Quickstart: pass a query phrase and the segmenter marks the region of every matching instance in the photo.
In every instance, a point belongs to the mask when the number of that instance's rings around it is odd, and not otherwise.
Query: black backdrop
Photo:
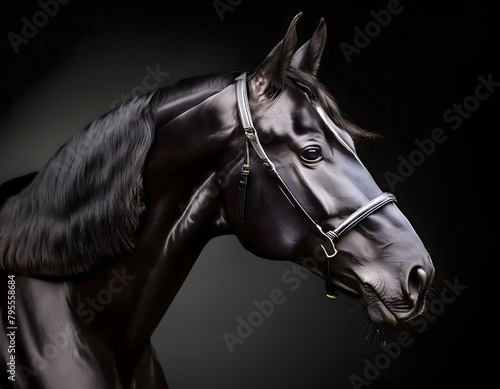
[[[228,0],[195,2],[143,0],[139,2],[110,1],[97,5],[84,0],[38,1],[3,0],[0,4],[0,182],[39,168],[67,138],[129,95],[158,86],[194,75],[231,70],[253,70],[282,37],[295,13],[304,12],[298,28],[302,42],[310,36],[320,17],[325,17],[329,36],[320,74],[348,116],[363,127],[381,133],[383,139],[360,146],[360,155],[382,189],[395,192],[401,207],[432,254],[436,267],[436,297],[428,315],[413,325],[366,336],[358,302],[346,297],[330,302],[323,297],[322,281],[312,277],[302,280],[295,291],[282,278],[291,269],[290,264],[269,262],[244,251],[234,237],[215,238],[206,248],[152,339],[172,389],[190,388],[406,388],[429,387],[498,388],[498,331],[494,317],[499,301],[493,297],[497,256],[495,248],[497,159],[494,144],[499,126],[499,1],[382,1],[298,1]],[[257,309],[255,303],[268,299],[272,290],[281,289],[286,299],[241,343],[228,347],[223,334],[236,334],[240,318],[247,321]]]

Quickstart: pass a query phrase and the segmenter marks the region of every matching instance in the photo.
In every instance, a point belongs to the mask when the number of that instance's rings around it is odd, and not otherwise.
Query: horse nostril
[[[424,289],[427,283],[428,274],[419,266],[415,266],[409,273],[408,282],[408,295],[411,301],[416,302],[420,294]]]

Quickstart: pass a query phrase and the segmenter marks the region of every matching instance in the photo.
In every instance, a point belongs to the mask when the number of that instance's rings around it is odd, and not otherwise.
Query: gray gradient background
[[[399,155],[407,156],[414,148],[414,139],[428,137],[432,129],[443,125],[441,115],[448,108],[474,91],[478,75],[494,74],[500,81],[499,65],[494,53],[499,36],[491,3],[458,1],[434,5],[430,2],[401,2],[406,8],[348,65],[338,46],[343,40],[352,43],[354,26],[362,27],[371,19],[368,11],[383,9],[388,2],[373,3],[332,1],[274,2],[272,7],[261,1],[243,1],[219,20],[211,1],[183,4],[147,1],[131,5],[115,2],[97,6],[75,0],[61,9],[17,55],[13,53],[3,31],[20,31],[22,15],[30,16],[38,10],[36,2],[3,2],[1,48],[0,182],[41,168],[46,161],[68,138],[109,109],[113,101],[142,83],[148,65],[169,73],[161,85],[167,85],[185,77],[221,71],[253,70],[283,35],[292,17],[299,11],[305,11],[299,30],[302,41],[309,37],[321,15],[326,18],[329,38],[321,73],[343,109],[361,126],[383,134],[383,140],[361,146],[360,155],[380,186],[389,191],[382,172],[397,170]],[[362,302],[343,296],[334,302],[324,298],[323,281],[312,276],[302,281],[295,292],[282,278],[292,265],[259,259],[243,249],[235,237],[220,237],[209,243],[152,338],[171,389],[218,388],[264,389],[277,388],[351,388],[350,374],[362,375],[366,359],[373,360],[379,352],[378,340],[392,340],[399,331],[409,331],[414,340],[369,387],[373,388],[462,387],[499,387],[494,369],[498,362],[485,355],[486,350],[498,347],[498,332],[488,323],[489,287],[482,263],[496,261],[487,244],[488,233],[482,226],[482,212],[489,199],[486,182],[480,181],[474,168],[488,163],[497,178],[498,163],[484,151],[487,144],[480,140],[481,131],[497,131],[499,126],[499,91],[437,149],[395,192],[400,206],[433,254],[437,269],[436,287],[456,278],[469,288],[420,334],[412,327],[383,331],[383,337],[365,337]],[[272,290],[281,289],[287,299],[231,354],[221,337],[224,332],[235,334],[239,315],[245,319],[255,308],[252,301],[268,299]]]

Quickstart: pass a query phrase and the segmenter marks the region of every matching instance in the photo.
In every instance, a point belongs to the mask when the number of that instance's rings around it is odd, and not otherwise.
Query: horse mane
[[[286,75],[289,81],[300,88],[303,92],[307,94],[311,100],[319,104],[326,112],[335,124],[340,128],[344,130],[356,141],[374,139],[379,138],[378,134],[369,131],[361,128],[348,118],[340,109],[334,97],[326,87],[317,77],[312,74],[304,72],[298,69],[292,67],[287,70]]]
[[[4,196],[6,200],[0,210],[0,269],[32,276],[64,277],[84,273],[125,252],[134,250],[136,246],[136,231],[145,208],[142,175],[147,155],[153,143],[156,129],[155,109],[159,102],[173,101],[172,107],[163,114],[163,118],[172,119],[181,113],[175,99],[182,97],[184,110],[199,103],[204,98],[221,90],[234,80],[234,73],[193,78],[134,98],[98,118],[73,137],[55,153],[42,170],[17,194]],[[186,95],[193,94],[191,105]]]

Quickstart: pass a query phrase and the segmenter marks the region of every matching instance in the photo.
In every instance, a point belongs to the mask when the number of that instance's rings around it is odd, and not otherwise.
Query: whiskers
[[[435,300],[439,300],[443,298],[442,293],[440,288],[438,284],[434,282],[429,286],[429,288],[425,296],[424,303],[424,312],[428,310],[429,305]]]
[[[393,327],[382,326],[374,323],[371,319],[364,303],[360,303],[354,308],[350,312],[356,315],[356,321],[355,332],[351,340],[353,343],[357,343],[358,347],[366,348],[371,353],[380,351],[381,347],[385,346],[389,342],[395,338],[395,331]]]

